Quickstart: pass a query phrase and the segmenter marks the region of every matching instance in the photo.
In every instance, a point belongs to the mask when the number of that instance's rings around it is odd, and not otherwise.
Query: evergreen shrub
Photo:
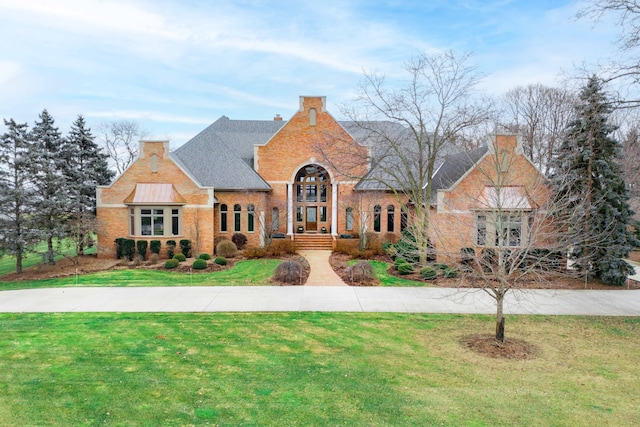
[[[206,253],[202,253],[201,255],[200,253],[199,259],[208,260],[212,259],[210,255]]]
[[[227,261],[226,258],[219,256],[215,258],[214,263],[218,265],[224,266],[227,265]]]
[[[174,269],[178,267],[179,263],[179,262],[177,259],[173,258],[168,260],[167,260],[164,265],[164,268],[167,269]]]
[[[181,249],[182,255],[183,253],[185,257],[190,258],[191,256],[191,249],[192,249],[191,245],[191,241],[187,239],[183,239],[179,241]]]
[[[412,265],[408,263],[403,263],[405,264],[400,264],[397,269],[399,274],[404,275],[406,275],[414,273],[414,269]]]
[[[425,267],[421,269],[420,268],[419,274],[422,279],[427,280],[432,280],[436,278],[437,277],[437,273],[435,269],[431,267]]]
[[[206,269],[207,267],[207,262],[205,259],[199,258],[193,262],[192,268],[199,270]]]
[[[132,261],[135,253],[135,240],[131,239],[123,239],[122,243],[123,245],[122,254],[123,258],[125,258],[130,261]]]
[[[173,259],[175,259],[179,261],[179,262],[183,262],[187,260],[186,259],[185,255],[181,253],[178,253],[174,255]]]
[[[153,254],[160,254],[161,246],[161,241],[159,240],[151,240],[150,243],[150,252]]]
[[[148,243],[146,240],[139,240],[136,242],[137,252],[139,256],[140,256],[142,260],[146,260],[146,255]]]
[[[447,268],[443,270],[442,271],[442,276],[446,278],[456,278],[458,275],[458,271],[455,269],[451,268]]]
[[[171,259],[174,255],[176,246],[176,241],[174,240],[167,240],[166,244],[167,250],[167,257]]]

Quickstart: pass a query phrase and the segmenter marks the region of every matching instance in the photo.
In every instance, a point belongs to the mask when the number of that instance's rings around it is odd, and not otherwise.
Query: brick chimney
[[[283,119],[280,114],[276,114],[274,118],[274,121],[282,121]]]

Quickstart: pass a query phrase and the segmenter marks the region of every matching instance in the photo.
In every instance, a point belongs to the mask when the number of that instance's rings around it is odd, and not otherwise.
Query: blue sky
[[[405,0],[281,1],[61,0],[0,0],[0,117],[32,124],[44,107],[48,109],[64,133],[78,114],[83,114],[92,127],[105,120],[134,119],[149,131],[149,137],[169,139],[176,148],[222,115],[235,119],[272,119],[276,113],[287,119],[297,110],[299,95],[326,95],[330,112],[339,117],[337,105],[351,99],[364,70],[382,72],[392,79],[401,77],[402,63],[418,52],[436,52],[449,49],[473,54],[471,61],[483,72],[482,90],[497,96],[514,87],[534,83],[561,85],[562,73],[573,73],[578,65],[593,66],[615,55],[616,26],[606,22],[596,25],[573,18],[581,2],[558,0]]]

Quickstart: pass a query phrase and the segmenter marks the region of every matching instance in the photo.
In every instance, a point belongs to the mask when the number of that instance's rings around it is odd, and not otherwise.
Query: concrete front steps
[[[297,250],[332,250],[333,240],[331,234],[311,233],[300,233],[294,235],[294,240],[295,246]]]

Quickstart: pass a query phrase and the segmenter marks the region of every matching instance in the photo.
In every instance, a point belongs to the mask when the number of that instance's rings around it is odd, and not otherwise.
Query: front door
[[[307,231],[317,231],[317,207],[315,206],[307,206],[306,209],[306,227],[305,227]]]

